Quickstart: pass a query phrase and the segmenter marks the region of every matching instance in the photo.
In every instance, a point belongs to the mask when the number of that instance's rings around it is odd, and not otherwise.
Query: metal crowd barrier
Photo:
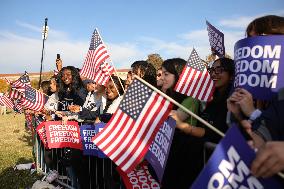
[[[86,187],[85,185],[79,189],[116,189],[116,188],[120,189],[124,189],[121,178],[115,169],[114,163],[109,159],[103,159],[93,156],[82,156],[82,161],[84,165],[81,166],[83,174]],[[52,168],[59,172],[59,177],[56,181],[63,187],[72,189],[71,181],[67,174],[65,167],[62,165],[61,160],[63,156],[64,149],[59,148],[57,149],[51,149],[50,153],[52,158],[51,158],[55,164]],[[47,153],[42,142],[36,132],[36,125],[34,128],[35,132],[34,133],[34,149],[36,166],[39,173],[46,175],[51,169],[45,161],[45,154]],[[120,181],[114,187],[113,182],[114,181],[109,178],[113,178],[114,174],[117,177],[116,181]]]

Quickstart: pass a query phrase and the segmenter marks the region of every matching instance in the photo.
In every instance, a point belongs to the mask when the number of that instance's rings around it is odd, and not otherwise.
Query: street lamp
[[[40,88],[41,83],[42,71],[43,60],[44,46],[45,40],[47,39],[48,33],[49,28],[48,28],[47,24],[48,18],[45,18],[45,25],[43,26],[42,37],[43,41],[42,52],[41,60],[40,73],[39,84],[38,88]]]

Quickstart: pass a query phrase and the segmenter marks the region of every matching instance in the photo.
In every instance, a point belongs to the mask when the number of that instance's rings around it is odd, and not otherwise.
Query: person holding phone
[[[60,54],[57,54],[56,63],[56,67],[58,72],[60,72],[63,66],[63,65],[62,61],[60,57]]]

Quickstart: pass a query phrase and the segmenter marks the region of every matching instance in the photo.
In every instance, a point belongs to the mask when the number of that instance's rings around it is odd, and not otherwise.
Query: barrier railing
[[[75,169],[80,169],[79,171],[81,175],[76,175],[78,179],[77,182],[81,179],[81,180],[84,185],[79,188],[98,189],[116,189],[114,188],[124,189],[121,178],[115,169],[115,166],[110,159],[106,158],[105,159],[94,156],[86,156],[81,154],[80,160],[74,160],[78,162]],[[61,185],[66,188],[78,188],[71,185],[75,183],[71,181],[71,177],[67,172],[67,168],[75,168],[64,165],[63,159],[64,155],[64,148],[61,148],[46,150],[36,131],[36,124],[34,124],[34,144],[35,160],[37,167],[37,171],[45,175],[47,175],[50,170],[55,170],[60,174],[56,181]],[[52,162],[46,162],[48,158]]]

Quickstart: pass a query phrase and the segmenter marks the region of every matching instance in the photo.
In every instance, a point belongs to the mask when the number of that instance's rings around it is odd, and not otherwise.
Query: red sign
[[[51,148],[59,148],[68,147],[78,149],[82,149],[82,145],[80,137],[80,129],[77,122],[73,121],[68,121],[66,125],[62,125],[62,121],[49,121],[45,123],[46,134],[48,142],[48,147]]]
[[[159,184],[151,175],[148,169],[148,163],[146,162],[142,162],[144,163],[140,164],[140,167],[135,169],[129,173],[127,174],[117,167],[117,169],[121,176],[125,185],[126,189],[160,189],[160,185]]]
[[[45,124],[47,122],[42,122],[37,126],[36,130],[40,138],[43,143],[45,148],[48,148],[48,144],[46,135]]]

